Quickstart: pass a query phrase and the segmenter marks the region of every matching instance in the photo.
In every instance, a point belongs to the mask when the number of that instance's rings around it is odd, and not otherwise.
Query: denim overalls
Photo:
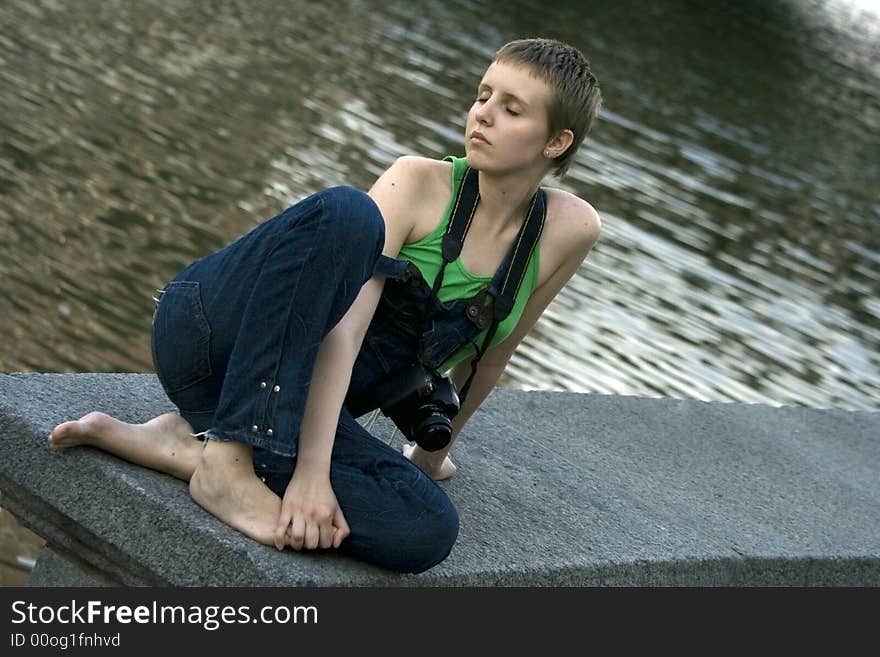
[[[355,366],[355,373],[374,383],[365,390],[350,389],[346,401],[347,408],[356,416],[378,407],[383,400],[370,393],[382,389],[381,380],[400,374],[418,361],[430,370],[436,371],[465,345],[472,344],[476,357],[471,360],[471,376],[459,392],[463,403],[479,359],[491,343],[499,324],[507,317],[513,307],[529,261],[543,230],[546,202],[543,190],[535,194],[528,214],[513,244],[488,285],[473,297],[442,302],[438,297],[446,264],[458,258],[479,199],[478,172],[468,168],[463,178],[442,244],[443,263],[432,286],[425,281],[419,269],[412,262],[380,256],[375,272],[385,277],[384,289]],[[376,379],[376,373],[381,371],[385,375]]]
[[[349,187],[336,187],[311,195],[219,251],[189,265],[161,290],[153,320],[152,347],[156,373],[167,395],[197,432],[215,439],[241,442],[253,446],[255,473],[282,498],[296,463],[296,445],[318,347],[352,304],[364,283],[377,273],[386,275],[394,294],[384,293],[351,373],[348,396],[342,408],[333,447],[330,474],[331,485],[351,530],[338,551],[398,572],[422,572],[445,559],[457,538],[459,522],[456,510],[442,489],[401,453],[372,435],[355,418],[372,408],[349,408],[352,400],[361,399],[382,378],[413,361],[416,336],[405,321],[430,291],[411,264],[383,257],[384,219],[369,195]],[[425,354],[435,354],[439,364],[465,333],[472,333],[460,302],[436,303],[432,325],[422,338]]]

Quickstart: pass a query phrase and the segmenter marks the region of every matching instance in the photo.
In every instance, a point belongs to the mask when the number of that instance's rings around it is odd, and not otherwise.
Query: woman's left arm
[[[559,218],[559,225],[564,228],[550,237],[548,255],[555,252],[557,264],[548,277],[532,293],[515,328],[506,339],[488,350],[480,361],[466,399],[452,423],[452,439],[446,447],[435,452],[427,452],[416,446],[404,446],[404,454],[436,480],[446,479],[454,474],[455,468],[448,456],[454,441],[471,416],[491,392],[519,344],[532,328],[549,304],[577,271],[597,241],[601,226],[599,218],[592,206],[572,196],[575,202],[566,202],[563,213]],[[452,369],[451,377],[460,390],[471,373],[471,359],[467,358]]]

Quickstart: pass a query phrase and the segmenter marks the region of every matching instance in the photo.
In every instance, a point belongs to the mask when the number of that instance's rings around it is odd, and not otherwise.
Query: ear
[[[573,132],[569,129],[565,129],[558,133],[549,140],[544,150],[544,155],[550,159],[555,159],[564,154],[573,142],[574,137]]]

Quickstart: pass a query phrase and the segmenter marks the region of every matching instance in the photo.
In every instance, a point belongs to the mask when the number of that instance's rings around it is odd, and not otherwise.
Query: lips
[[[478,140],[483,142],[488,145],[492,145],[488,140],[483,134],[478,131],[473,131],[470,136],[471,140]]]

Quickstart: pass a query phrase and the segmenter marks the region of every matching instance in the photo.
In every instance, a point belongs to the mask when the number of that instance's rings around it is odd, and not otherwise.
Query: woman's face
[[[527,168],[547,166],[549,162],[542,154],[549,140],[549,119],[548,110],[552,96],[551,88],[545,81],[533,75],[527,66],[495,61],[489,66],[478,87],[476,99],[468,114],[465,138],[465,149],[469,165],[477,169],[489,172],[507,172]]]

